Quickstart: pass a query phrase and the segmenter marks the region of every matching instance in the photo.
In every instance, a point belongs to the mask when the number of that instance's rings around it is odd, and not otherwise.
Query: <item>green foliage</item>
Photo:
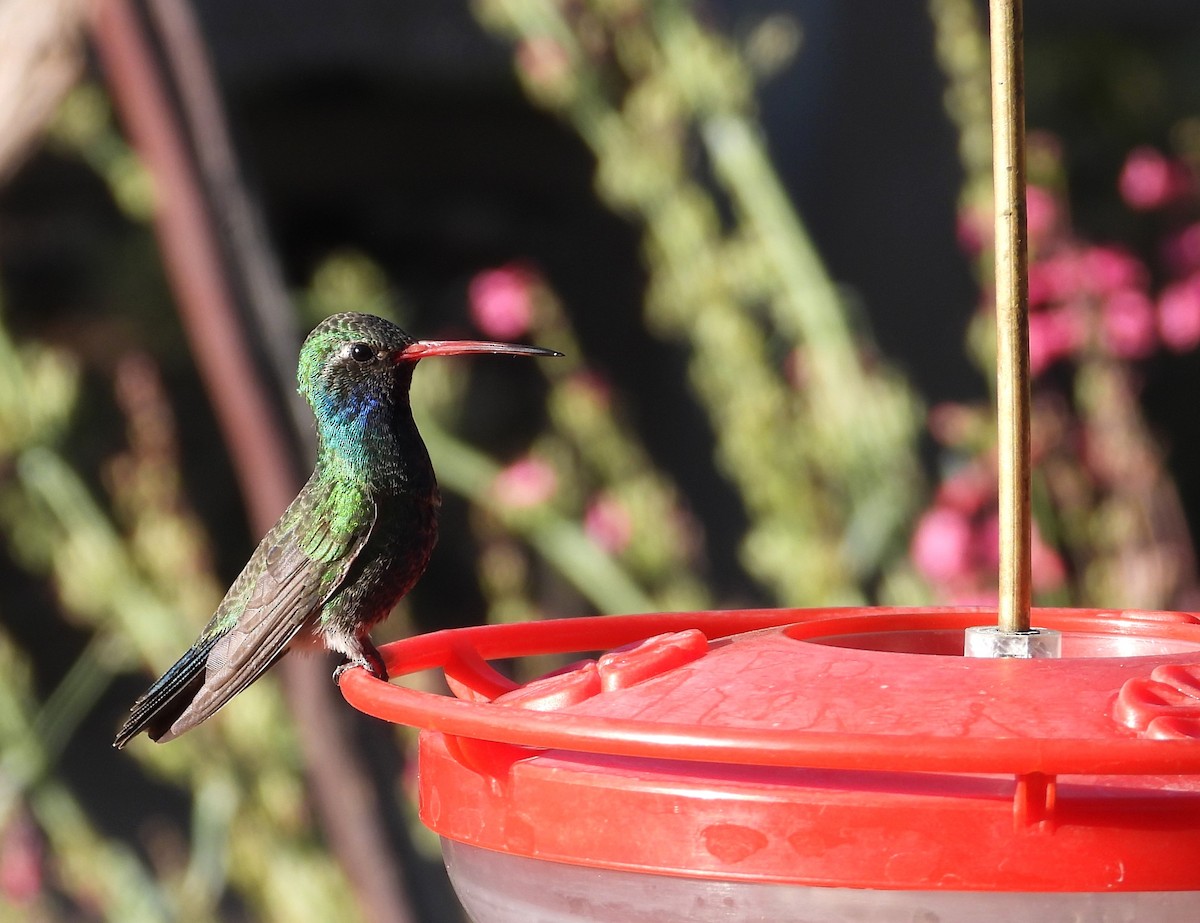
[[[591,146],[597,158],[596,191],[607,203],[641,221],[650,280],[645,312],[648,327],[689,345],[691,381],[712,422],[718,460],[744,501],[751,522],[742,544],[742,564],[786,605],[862,601],[866,584],[886,571],[901,550],[906,524],[922,491],[914,447],[920,418],[913,396],[900,378],[875,361],[865,331],[856,328],[775,175],[752,114],[752,75],[726,40],[702,27],[687,3],[671,0],[567,6],[546,0],[478,0],[480,18],[516,43],[519,75],[531,96],[567,120]],[[697,145],[712,166],[713,189],[697,173]],[[715,201],[719,193],[731,202],[734,216],[725,223]]]
[[[167,410],[150,369],[138,359],[123,374],[131,422],[129,453],[113,462],[111,483],[117,516],[102,509],[58,446],[77,395],[77,377],[69,358],[34,344],[18,347],[0,327],[0,349],[6,381],[0,406],[0,431],[5,437],[0,459],[0,520],[11,552],[28,570],[51,580],[66,615],[94,637],[71,670],[42,703],[35,697],[20,653],[0,631],[0,762],[0,831],[28,811],[47,840],[56,887],[106,920],[217,919],[217,906],[232,885],[263,920],[343,919],[351,900],[339,870],[330,864],[307,815],[298,754],[276,689],[268,682],[253,690],[228,722],[210,726],[174,747],[137,748],[129,753],[149,773],[193,792],[196,808],[191,844],[151,851],[150,861],[102,834],[55,770],[64,746],[117,672],[141,663],[152,669],[171,660],[190,643],[199,625],[179,616],[182,612],[201,620],[220,597],[198,527],[178,491],[178,459],[172,455]],[[32,913],[52,914],[49,903]]]

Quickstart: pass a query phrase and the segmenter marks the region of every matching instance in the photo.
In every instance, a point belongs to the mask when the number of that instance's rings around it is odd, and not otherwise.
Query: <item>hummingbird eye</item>
[[[364,343],[355,343],[349,347],[349,356],[357,362],[364,363],[371,361],[375,358],[375,352],[373,348]]]

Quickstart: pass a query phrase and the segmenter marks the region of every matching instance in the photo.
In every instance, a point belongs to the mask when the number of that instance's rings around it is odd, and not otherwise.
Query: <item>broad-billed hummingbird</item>
[[[348,657],[333,676],[357,665],[386,680],[386,668],[368,633],[423,574],[436,540],[436,518],[440,500],[434,470],[410,411],[410,386],[415,365],[422,358],[477,353],[548,357],[561,354],[536,347],[489,342],[417,340],[383,318],[347,312],[326,318],[307,337],[299,354],[298,387],[314,412],[319,446],[315,470],[302,490],[261,542],[194,645],[137,700],[113,744],[119,748],[144,729],[153,740],[165,742],[198,725],[263,674],[293,645],[321,645]]]

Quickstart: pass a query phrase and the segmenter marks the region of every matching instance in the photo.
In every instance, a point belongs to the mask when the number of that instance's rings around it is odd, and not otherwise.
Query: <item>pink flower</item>
[[[1178,187],[1176,166],[1157,150],[1143,146],[1131,151],[1122,169],[1118,182],[1118,188],[1122,197],[1132,209],[1149,210],[1159,208],[1168,203],[1176,196]]]
[[[533,292],[538,280],[536,273],[518,263],[479,273],[471,280],[468,291],[472,318],[477,327],[489,337],[504,340],[519,339],[527,333],[533,320],[534,308]]]
[[[633,534],[633,522],[627,507],[617,499],[610,496],[600,496],[592,501],[584,516],[584,528],[587,535],[600,546],[611,553],[618,554],[628,546]]]
[[[1037,377],[1055,362],[1073,354],[1086,340],[1086,322],[1078,309],[1072,306],[1065,306],[1057,309],[1032,312],[1029,317],[1030,353],[1030,371],[1032,376]]]
[[[17,905],[28,904],[37,898],[42,889],[44,876],[43,847],[37,829],[25,815],[19,813],[11,817],[7,826],[0,835],[0,893],[9,903]]]
[[[997,489],[995,476],[983,466],[977,463],[965,466],[947,477],[938,488],[936,501],[939,507],[948,507],[970,517],[978,512],[987,502],[994,499]]]
[[[1127,289],[1115,293],[1108,298],[1102,309],[1102,338],[1105,346],[1112,355],[1124,359],[1141,359],[1153,352],[1157,342],[1156,320],[1154,306],[1149,297],[1142,291]]]
[[[1030,263],[1028,270],[1028,286],[1030,306],[1036,307],[1059,300],[1065,292],[1070,290],[1074,284],[1074,279],[1067,276],[1066,272],[1067,264],[1056,258]]]
[[[970,256],[977,256],[993,240],[994,232],[991,213],[976,207],[967,207],[958,212],[956,232],[959,245],[963,252]]]
[[[1052,301],[1054,297],[1054,293],[1042,263],[1030,263],[1028,269],[1028,293],[1029,303],[1032,308],[1040,307]]]
[[[971,528],[968,519],[960,511],[946,507],[934,507],[923,514],[918,522],[911,541],[910,556],[917,570],[927,579],[934,583],[948,583],[967,576],[970,571]]]
[[[1142,287],[1146,284],[1147,272],[1140,260],[1121,248],[1110,246],[1092,246],[1081,250],[1075,248],[1061,249],[1052,256],[1032,263],[1029,268],[1029,294],[1031,305],[1037,305],[1068,300],[1082,294],[1107,294],[1121,289]]]
[[[998,603],[998,590],[993,586],[988,588],[974,587],[952,594],[947,602],[954,606],[969,607],[996,607]]]
[[[551,499],[557,490],[558,480],[555,470],[543,460],[530,456],[514,462],[500,472],[493,481],[492,492],[500,504],[512,510],[523,510],[542,505]]]
[[[980,521],[972,536],[972,549],[973,559],[983,566],[993,578],[997,575],[1000,555],[999,518],[998,512],[994,511]]]
[[[1062,587],[1066,579],[1066,570],[1063,560],[1056,550],[1045,541],[1040,532],[1035,525],[1031,537],[1030,561],[1031,567],[1031,583],[1033,589],[1042,592],[1054,591]]]
[[[1158,305],[1158,327],[1160,336],[1167,347],[1176,352],[1186,352],[1200,345],[1200,272],[1183,281],[1170,286],[1161,293]]]
[[[1027,229],[1030,242],[1035,244],[1049,236],[1058,224],[1059,210],[1057,199],[1049,190],[1036,186],[1028,186],[1026,194]]]
[[[1078,294],[1083,287],[1083,266],[1079,254],[1073,250],[1063,250],[1050,257],[1031,264],[1029,268],[1029,283],[1030,303],[1036,305],[1050,302],[1066,300]]]
[[[562,44],[548,36],[534,36],[520,42],[516,50],[516,67],[533,86],[543,90],[561,88],[570,77],[573,65],[570,56]]]
[[[1085,250],[1081,256],[1082,270],[1088,289],[1100,294],[1106,294],[1123,289],[1143,287],[1146,281],[1146,272],[1144,266],[1136,257],[1118,247],[1094,246]]]
[[[1052,591],[1062,586],[1066,578],[1065,566],[1058,552],[1046,542],[1035,522],[1030,537],[1030,553],[1031,581],[1033,589],[1040,591]],[[997,575],[1000,559],[999,515],[994,512],[980,523],[973,536],[973,547],[975,559],[993,575]]]

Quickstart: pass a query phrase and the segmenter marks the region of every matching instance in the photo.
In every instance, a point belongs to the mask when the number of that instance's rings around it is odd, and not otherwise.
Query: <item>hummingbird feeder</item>
[[[464,628],[408,638],[381,650],[392,677],[440,668],[454,696],[424,693],[352,670],[340,682],[347,702],[370,715],[419,728],[420,816],[442,839],[445,860],[460,900],[476,923],[787,921],[1103,923],[1192,923],[1197,917],[1200,855],[1200,617],[1188,613],[1059,609],[1030,609],[1029,394],[1020,0],[991,0],[996,222],[1001,557],[999,608],[757,610],[616,616]],[[569,652],[584,658],[563,670],[517,686],[488,661]]]

